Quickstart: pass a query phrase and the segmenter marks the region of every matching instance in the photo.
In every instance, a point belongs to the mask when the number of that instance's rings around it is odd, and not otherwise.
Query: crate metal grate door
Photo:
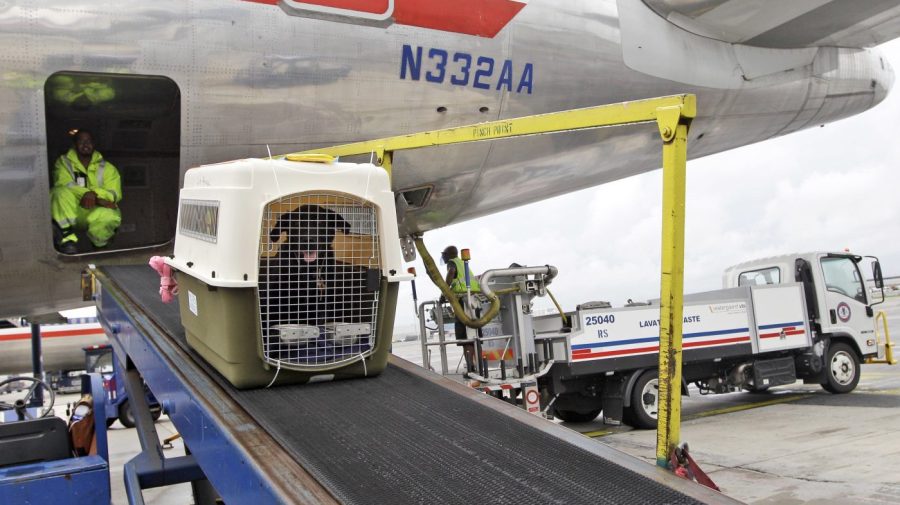
[[[378,296],[381,274],[379,242],[375,206],[365,200],[341,194],[324,192],[289,195],[269,203],[264,213],[260,241],[260,261],[258,290],[263,358],[267,363],[300,370],[313,370],[352,362],[373,353],[377,332]]]

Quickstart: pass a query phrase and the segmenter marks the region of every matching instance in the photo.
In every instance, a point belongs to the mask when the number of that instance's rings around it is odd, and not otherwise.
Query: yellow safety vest
[[[456,267],[456,277],[451,284],[451,289],[457,293],[465,293],[467,292],[465,280],[464,263],[459,257],[457,257],[450,260]],[[470,288],[472,292],[480,292],[480,285],[474,273],[470,270],[469,274],[470,282]]]
[[[99,152],[95,151],[87,168],[82,165],[74,149],[70,149],[67,153],[59,158],[55,164],[54,171],[54,186],[65,186],[75,191],[79,198],[89,191],[94,191],[99,197],[109,201],[118,202],[122,199],[121,178],[119,172],[113,164],[105,160]]]

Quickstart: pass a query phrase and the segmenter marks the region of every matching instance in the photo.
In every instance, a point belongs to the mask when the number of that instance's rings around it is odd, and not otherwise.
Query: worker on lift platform
[[[61,237],[56,247],[62,254],[74,254],[78,253],[76,230],[86,230],[88,237],[96,250],[105,247],[116,232],[121,222],[121,213],[117,205],[122,199],[121,181],[119,172],[113,164],[109,162],[95,149],[91,133],[83,129],[74,135],[74,147],[58,158],[54,166],[53,183],[51,190],[51,216],[61,230]]]
[[[447,266],[446,282],[457,296],[464,307],[468,307],[468,293],[481,293],[480,285],[473,272],[469,270],[469,286],[466,285],[465,268],[463,261],[459,256],[458,248],[452,245],[445,248],[440,258]],[[473,343],[462,344],[468,373],[475,371],[475,347]],[[467,327],[456,316],[455,321],[455,334],[457,340],[468,340]],[[475,308],[475,317],[480,317],[480,308]]]

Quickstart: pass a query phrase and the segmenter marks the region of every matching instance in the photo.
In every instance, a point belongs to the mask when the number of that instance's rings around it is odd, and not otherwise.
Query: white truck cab
[[[847,253],[812,252],[772,257],[741,263],[726,269],[723,280],[723,288],[730,288],[751,285],[768,285],[798,282],[803,284],[809,320],[816,342],[829,339],[833,350],[839,342],[849,346],[856,354],[856,359],[860,361],[867,357],[878,355],[880,350],[876,338],[873,306],[883,302],[885,297],[874,300],[866,281],[867,276],[871,277],[875,288],[883,288],[881,268],[877,258],[860,256]],[[848,356],[839,355],[832,365],[839,366]]]

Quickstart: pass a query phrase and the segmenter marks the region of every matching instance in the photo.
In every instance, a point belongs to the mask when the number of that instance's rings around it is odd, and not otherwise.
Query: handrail
[[[892,344],[890,338],[886,312],[884,311],[880,311],[876,314],[875,321],[876,344],[880,344],[883,337],[885,353],[883,359],[875,357],[866,358],[866,364],[882,364],[895,365],[899,362],[894,358],[893,353]],[[879,331],[879,321],[880,319],[883,329],[883,335]]]
[[[485,271],[480,278],[481,292],[489,297],[494,294],[490,287],[490,280],[496,276],[543,275],[543,284],[547,285],[558,275],[558,270],[555,266],[545,265],[544,266],[524,267],[512,267],[500,269],[493,269]]]
[[[277,159],[300,154],[326,154],[337,157],[370,154],[375,153],[375,162],[390,173],[392,169],[392,153],[396,151],[471,142],[494,140],[525,136],[653,122],[657,122],[660,133],[666,143],[674,139],[677,125],[685,118],[689,120],[696,116],[696,96],[691,94],[681,94],[570,110],[474,124],[462,126],[307,150],[273,157]]]

